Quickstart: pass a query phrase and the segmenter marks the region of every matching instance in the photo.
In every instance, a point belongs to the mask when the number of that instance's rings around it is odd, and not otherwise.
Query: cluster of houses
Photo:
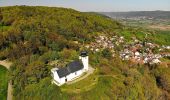
[[[148,42],[141,42],[138,40],[136,38],[132,44],[128,44],[128,45],[126,44],[124,48],[122,48],[124,49],[120,51],[120,57],[124,60],[129,60],[139,63],[143,63],[156,64],[162,62],[159,59],[163,56],[160,54],[156,54],[152,51],[155,49],[159,48],[159,45]]]
[[[170,46],[165,46],[163,45],[161,49],[160,50],[160,51],[165,49],[170,50]]]
[[[132,42],[130,43],[126,43],[124,37],[122,36],[116,36],[108,37],[104,35],[101,35],[95,38],[95,42],[90,43],[92,44],[87,45],[85,46],[91,50],[91,51],[96,52],[100,51],[106,48],[109,48],[112,52],[114,56],[115,51],[114,53],[115,46],[122,45],[123,49],[119,51],[120,58],[123,60],[131,60],[131,61],[143,64],[149,63],[147,64],[157,64],[161,62],[160,59],[160,58],[170,56],[170,54],[168,53],[160,53],[160,50],[169,49],[170,49],[170,46],[164,46],[160,47],[159,45],[153,43],[147,42],[142,42],[134,37],[132,38]],[[155,50],[157,51],[159,52],[155,52]]]
[[[140,63],[144,64],[143,63],[147,64],[146,63],[152,64],[156,64],[162,62],[159,60],[162,56],[160,54],[156,54],[143,52],[140,52],[136,50],[134,51],[128,50],[130,49],[124,49],[126,50],[122,50],[120,53],[120,58],[121,56],[122,60],[130,60],[134,62]]]
[[[108,48],[113,49],[114,48],[114,44],[112,42],[113,39],[107,37],[103,35],[100,36],[95,38],[95,42],[93,42],[90,44],[86,45],[86,48],[88,48],[92,51],[97,52],[103,49]]]
[[[170,53],[166,52],[165,54],[165,52],[161,52],[161,50],[164,51],[166,49],[170,49],[169,46],[160,46],[154,43],[146,42],[142,42],[136,39],[134,39],[132,44],[124,45],[124,47],[122,51],[120,53],[120,57],[124,60],[131,60],[138,63],[147,64],[159,64],[161,62],[160,59],[161,58],[166,57],[170,57]],[[156,51],[158,52],[155,52]]]
[[[112,53],[114,53],[114,51],[115,45],[119,45],[119,44],[124,42],[124,37],[120,36],[122,37],[115,36],[111,37],[108,37],[104,35],[101,35],[95,38],[95,42],[93,42],[85,46],[87,48],[94,52],[98,52],[102,50],[107,48],[111,50]]]

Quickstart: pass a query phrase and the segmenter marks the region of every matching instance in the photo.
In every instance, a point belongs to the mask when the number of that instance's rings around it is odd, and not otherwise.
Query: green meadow
[[[8,81],[8,72],[6,68],[0,65],[0,100],[6,100],[7,99],[7,95]]]

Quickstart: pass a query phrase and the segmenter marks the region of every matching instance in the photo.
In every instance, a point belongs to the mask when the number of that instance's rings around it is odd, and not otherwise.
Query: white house
[[[78,77],[80,77],[84,72],[88,71],[88,56],[86,51],[85,51],[81,52],[81,53],[79,57],[79,60],[78,60],[71,62],[64,67],[59,69],[57,68],[55,68],[51,69],[53,79],[53,83],[54,83],[59,86],[60,86],[69,81],[71,81],[77,78]]]
[[[157,64],[161,62],[159,59],[156,58],[152,60],[151,64]]]

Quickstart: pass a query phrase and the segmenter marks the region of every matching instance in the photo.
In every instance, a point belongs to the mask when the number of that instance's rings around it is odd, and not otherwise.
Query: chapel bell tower
[[[84,70],[87,71],[88,69],[88,52],[86,51],[82,51],[80,54],[79,59],[82,60],[83,66],[84,66]]]

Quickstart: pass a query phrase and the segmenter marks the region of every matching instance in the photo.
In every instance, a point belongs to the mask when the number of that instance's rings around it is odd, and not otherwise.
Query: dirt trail
[[[12,100],[12,85],[10,80],[8,83],[8,87],[7,100]],[[12,64],[12,63],[6,60],[2,60],[4,61],[0,61],[0,65],[2,65],[8,69],[9,71],[9,69]]]
[[[7,100],[12,100],[12,86],[10,81],[8,84],[8,91]]]
[[[2,60],[4,61],[0,61],[0,65],[2,65],[8,69],[9,71],[9,69],[12,64],[12,63],[6,60]]]

